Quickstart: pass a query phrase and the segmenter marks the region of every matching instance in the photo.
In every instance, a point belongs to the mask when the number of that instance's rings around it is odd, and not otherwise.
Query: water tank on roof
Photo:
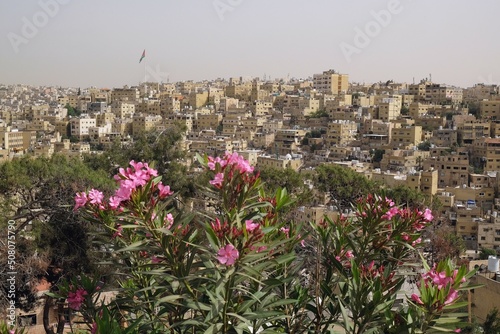
[[[488,271],[491,272],[497,272],[500,270],[499,265],[499,259],[497,259],[497,257],[490,255],[488,258]]]

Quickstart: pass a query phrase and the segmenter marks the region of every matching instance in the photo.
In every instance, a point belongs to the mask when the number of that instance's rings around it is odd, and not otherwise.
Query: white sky
[[[413,82],[431,75],[434,82],[467,87],[479,82],[499,84],[500,80],[500,40],[498,35],[500,24],[500,1],[494,0],[201,0],[0,0],[0,84],[22,84],[82,87],[94,86],[111,88],[137,84],[147,78],[152,81],[173,81],[224,78],[237,76],[283,78],[289,77],[304,78],[331,68],[350,75],[350,80],[359,82],[398,81]],[[381,24],[376,21],[374,13],[391,13]],[[146,60],[139,64],[142,50],[146,48]],[[367,41],[359,37],[359,32],[368,33]],[[348,57],[342,47],[353,52]]]

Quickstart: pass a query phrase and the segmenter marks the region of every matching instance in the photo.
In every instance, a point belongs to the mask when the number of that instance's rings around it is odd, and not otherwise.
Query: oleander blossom
[[[260,224],[259,223],[255,223],[251,220],[246,220],[245,222],[246,230],[249,232],[251,232],[259,228]]]
[[[166,185],[168,186],[163,185],[161,181],[157,186],[159,191],[159,197],[163,199],[173,194],[173,191],[171,191],[170,186]]]
[[[242,156],[241,156],[236,152],[232,153],[226,152],[222,158],[218,157],[213,157],[209,156],[207,165],[210,170],[216,170],[216,167],[218,164],[223,171],[227,167],[232,166],[242,174],[245,173],[251,173],[254,171],[254,167],[250,165],[250,163]]]
[[[85,300],[85,297],[88,293],[84,289],[80,288],[73,292],[69,292],[68,294],[67,301],[70,308],[74,310],[80,310],[81,306]]]
[[[87,194],[84,192],[79,192],[81,193],[76,193],[75,200],[75,204],[74,209],[75,211],[79,209],[80,207],[84,207],[86,204],[88,200]]]
[[[232,245],[228,244],[219,250],[217,258],[220,263],[229,266],[234,264],[235,262],[239,257],[239,253],[237,249]]]
[[[102,204],[102,201],[104,197],[103,193],[100,191],[95,189],[91,189],[88,194],[88,199],[89,199],[91,204]]]
[[[221,188],[224,179],[224,175],[221,173],[217,173],[214,177],[214,179],[210,181],[209,182],[209,183],[218,188]]]

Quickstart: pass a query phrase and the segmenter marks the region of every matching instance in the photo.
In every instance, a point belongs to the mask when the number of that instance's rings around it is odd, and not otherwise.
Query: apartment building
[[[407,176],[406,185],[410,188],[421,191],[425,194],[430,195],[435,195],[438,190],[438,171],[433,169],[428,170],[420,171],[419,172],[411,173]]]
[[[136,135],[143,132],[152,131],[158,125],[162,123],[163,119],[162,117],[158,115],[154,116],[152,115],[134,114],[132,124],[132,135]]]
[[[391,146],[395,148],[402,147],[412,146],[416,146],[422,142],[422,126],[405,126],[400,128],[394,127],[391,131]]]
[[[348,83],[349,78],[347,74],[340,74],[331,69],[320,74],[313,74],[313,88],[317,91],[324,94],[335,95],[339,95],[342,93],[346,93],[348,89],[349,81]]]
[[[341,120],[335,120],[329,123],[326,133],[325,140],[327,147],[342,146],[346,146],[352,142],[356,140],[357,132],[357,123],[351,121]]]
[[[456,105],[461,103],[463,99],[463,90],[460,88],[446,85],[436,84],[430,84],[426,86],[426,95],[425,99],[428,103],[439,104],[445,104]]]
[[[127,118],[132,117],[135,112],[135,103],[126,101],[116,100],[111,103],[111,113],[112,113],[118,118]]]
[[[306,133],[306,131],[301,129],[280,129],[276,132],[274,140],[275,148],[274,153],[282,155],[291,154],[297,152]]]
[[[257,163],[256,167],[260,169],[265,168],[285,169],[289,168],[298,171],[303,164],[303,160],[301,155],[295,155],[288,154],[284,156],[276,156],[272,155],[268,156],[257,156]]]
[[[460,154],[455,153],[451,154],[438,156],[434,155],[424,161],[423,164],[424,169],[428,169],[432,168],[438,171],[438,184],[439,188],[444,188],[447,186],[453,187],[458,186],[469,185],[469,159],[468,154],[464,153]]]
[[[34,147],[36,140],[36,131],[20,131],[16,129],[12,129],[9,127],[0,128],[0,149],[13,152],[21,152],[27,150],[31,147]]]
[[[480,165],[486,171],[500,171],[500,138],[487,138],[483,137],[476,140],[472,146],[471,154],[471,158],[476,165]]]
[[[442,127],[436,130],[433,130],[432,135],[431,139],[430,137],[430,142],[434,145],[440,147],[450,147],[457,144],[457,141],[458,135],[456,130],[447,128],[442,128]]]
[[[133,102],[137,101],[140,97],[140,91],[136,88],[116,88],[112,90],[111,95],[111,102],[118,101],[128,101]]]
[[[82,116],[77,118],[75,117],[70,119],[69,124],[70,122],[70,135],[75,137],[81,139],[87,138],[89,135],[89,128],[97,126],[96,125],[96,119],[90,117],[86,115],[82,115]]]
[[[464,145],[469,145],[473,144],[477,139],[485,137],[490,137],[491,130],[490,127],[490,122],[478,120],[468,120],[457,126],[458,135]]]
[[[485,101],[480,101],[479,104],[479,117],[483,119],[500,120],[500,100],[487,100]]]

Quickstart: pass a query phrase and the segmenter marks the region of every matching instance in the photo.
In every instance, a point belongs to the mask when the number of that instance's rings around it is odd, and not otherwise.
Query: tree
[[[412,208],[421,208],[431,205],[431,199],[422,192],[418,190],[413,189],[405,185],[398,185],[398,186],[385,189],[386,196],[394,200],[395,204],[406,206]]]
[[[372,155],[372,162],[377,163],[378,163],[382,160],[384,153],[385,155],[385,150],[381,149],[375,149],[371,151]]]
[[[455,229],[448,224],[442,224],[438,226],[435,225],[431,227],[432,231],[430,240],[431,244],[431,255],[433,262],[437,262],[442,260],[446,258],[457,259],[466,249],[464,241],[461,237],[457,235]]]
[[[134,136],[133,141],[129,144],[123,144],[117,141],[101,155],[87,155],[84,159],[85,163],[95,169],[103,170],[109,177],[116,173],[119,166],[126,166],[131,159],[138,162],[147,161],[157,169],[160,175],[164,177],[165,182],[169,184],[175,191],[185,195],[192,195],[194,192],[194,184],[191,177],[187,175],[187,168],[185,163],[186,153],[180,146],[183,135],[184,128],[180,126],[169,128],[160,132],[157,131],[145,132],[140,133]]]
[[[68,104],[67,103],[65,107],[68,111],[68,116],[77,117],[81,115],[81,111],[75,108],[74,108]]]
[[[316,172],[314,182],[316,188],[328,194],[332,203],[340,210],[350,209],[355,200],[365,195],[372,193],[378,188],[376,184],[365,177],[350,169],[335,165],[322,164],[316,168]]]
[[[402,106],[400,111],[401,115],[408,115],[409,113],[409,108],[406,106],[404,105]]]
[[[33,290],[39,279],[44,278],[54,285],[62,275],[70,276],[85,272],[94,272],[96,260],[92,258],[92,250],[88,233],[88,224],[82,224],[80,215],[72,211],[74,194],[82,189],[97,187],[110,190],[113,182],[105,176],[88,168],[80,159],[55,155],[51,158],[36,158],[26,157],[0,164],[0,186],[2,219],[0,221],[1,231],[7,231],[4,227],[8,222],[15,226],[17,253],[18,277],[16,305],[26,310],[31,309],[37,300]],[[1,297],[5,297],[5,285],[2,281],[0,290]],[[5,244],[0,244],[0,254],[6,254]],[[0,298],[3,303],[5,298]]]
[[[492,256],[497,256],[497,254],[496,250],[492,249],[488,249],[488,248],[481,247],[480,251],[480,255],[479,255],[481,260],[485,260],[489,258],[490,254]]]
[[[419,143],[417,147],[419,150],[426,151],[430,151],[431,145],[432,145],[429,140],[422,142],[420,144]]]
[[[289,168],[283,169],[271,168],[267,167],[259,170],[261,179],[264,183],[264,189],[268,192],[272,192],[279,188],[285,188],[296,200],[296,205],[303,205],[313,200],[311,192],[308,186],[304,183],[305,179],[301,173]]]

